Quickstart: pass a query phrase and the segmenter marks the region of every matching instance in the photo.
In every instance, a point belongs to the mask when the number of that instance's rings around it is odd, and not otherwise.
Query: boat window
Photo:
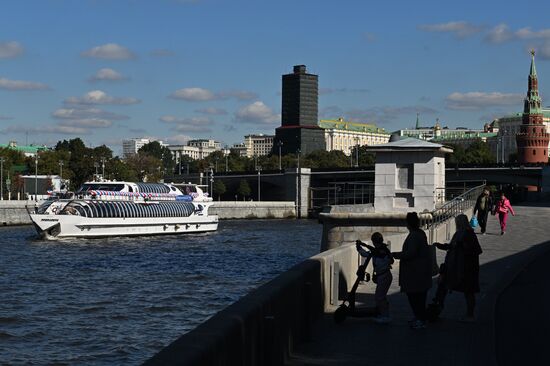
[[[133,192],[133,190],[132,186],[128,186],[128,192]]]
[[[44,214],[46,210],[50,207],[53,202],[56,202],[53,200],[47,200],[38,207],[37,212],[39,214]]]
[[[85,212],[84,211],[80,205],[76,203],[69,203],[61,210],[60,214],[65,215],[80,215],[85,216]]]

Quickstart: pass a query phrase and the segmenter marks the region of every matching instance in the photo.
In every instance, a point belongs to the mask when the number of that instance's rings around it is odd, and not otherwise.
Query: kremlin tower
[[[522,124],[519,132],[516,137],[518,153],[518,161],[521,163],[548,163],[548,148],[550,140],[550,134],[546,131],[546,127],[543,123],[543,116],[541,108],[541,100],[538,90],[538,82],[534,59],[535,53],[532,49],[531,54],[532,58],[528,83],[528,91],[524,103],[524,110],[522,116]]]

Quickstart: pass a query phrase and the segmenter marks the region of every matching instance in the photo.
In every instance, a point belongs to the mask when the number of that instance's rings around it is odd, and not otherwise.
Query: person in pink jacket
[[[498,214],[501,228],[501,235],[504,235],[506,230],[506,225],[508,217],[508,212],[515,216],[515,213],[509,201],[506,197],[504,193],[501,193],[500,198],[496,204],[494,214]]]

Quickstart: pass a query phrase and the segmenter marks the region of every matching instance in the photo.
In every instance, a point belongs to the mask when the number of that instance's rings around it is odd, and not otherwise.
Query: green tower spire
[[[537,75],[535,65],[535,59],[534,61],[535,54],[535,50],[533,49],[532,48],[530,52],[532,57],[530,69],[530,77],[537,77]]]
[[[524,102],[524,114],[541,114],[541,99],[539,95],[538,88],[538,80],[536,72],[535,63],[534,56],[535,58],[535,50],[530,51],[532,57],[530,69],[530,73],[528,79],[528,90],[527,95]]]

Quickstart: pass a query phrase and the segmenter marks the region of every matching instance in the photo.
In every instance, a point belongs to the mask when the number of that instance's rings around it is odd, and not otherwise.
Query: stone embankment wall
[[[218,215],[220,219],[273,219],[296,218],[296,207],[294,202],[256,202],[248,201],[244,202],[224,201],[215,202],[209,210],[209,214]],[[27,212],[26,207],[33,209],[35,204],[34,201],[0,201],[0,225],[13,225],[32,224]]]
[[[217,201],[209,208],[209,214],[218,215],[219,219],[273,219],[296,218],[296,207],[294,202],[290,201],[263,201],[259,202],[249,201]]]
[[[327,312],[334,311],[351,288],[356,278],[356,272],[361,260],[353,244],[345,243],[343,245],[323,252],[297,265],[249,294],[229,307],[223,310],[190,332],[182,336],[145,363],[147,365],[283,365],[295,345],[308,339],[313,322]],[[426,232],[428,237],[442,241],[454,230],[454,219],[451,218],[436,228]],[[385,239],[391,242],[391,251],[400,251],[407,233],[402,230],[395,232],[386,232]]]
[[[15,225],[32,224],[26,208],[27,206],[32,209],[35,205],[34,201],[12,201],[2,200],[0,203],[0,225]]]

